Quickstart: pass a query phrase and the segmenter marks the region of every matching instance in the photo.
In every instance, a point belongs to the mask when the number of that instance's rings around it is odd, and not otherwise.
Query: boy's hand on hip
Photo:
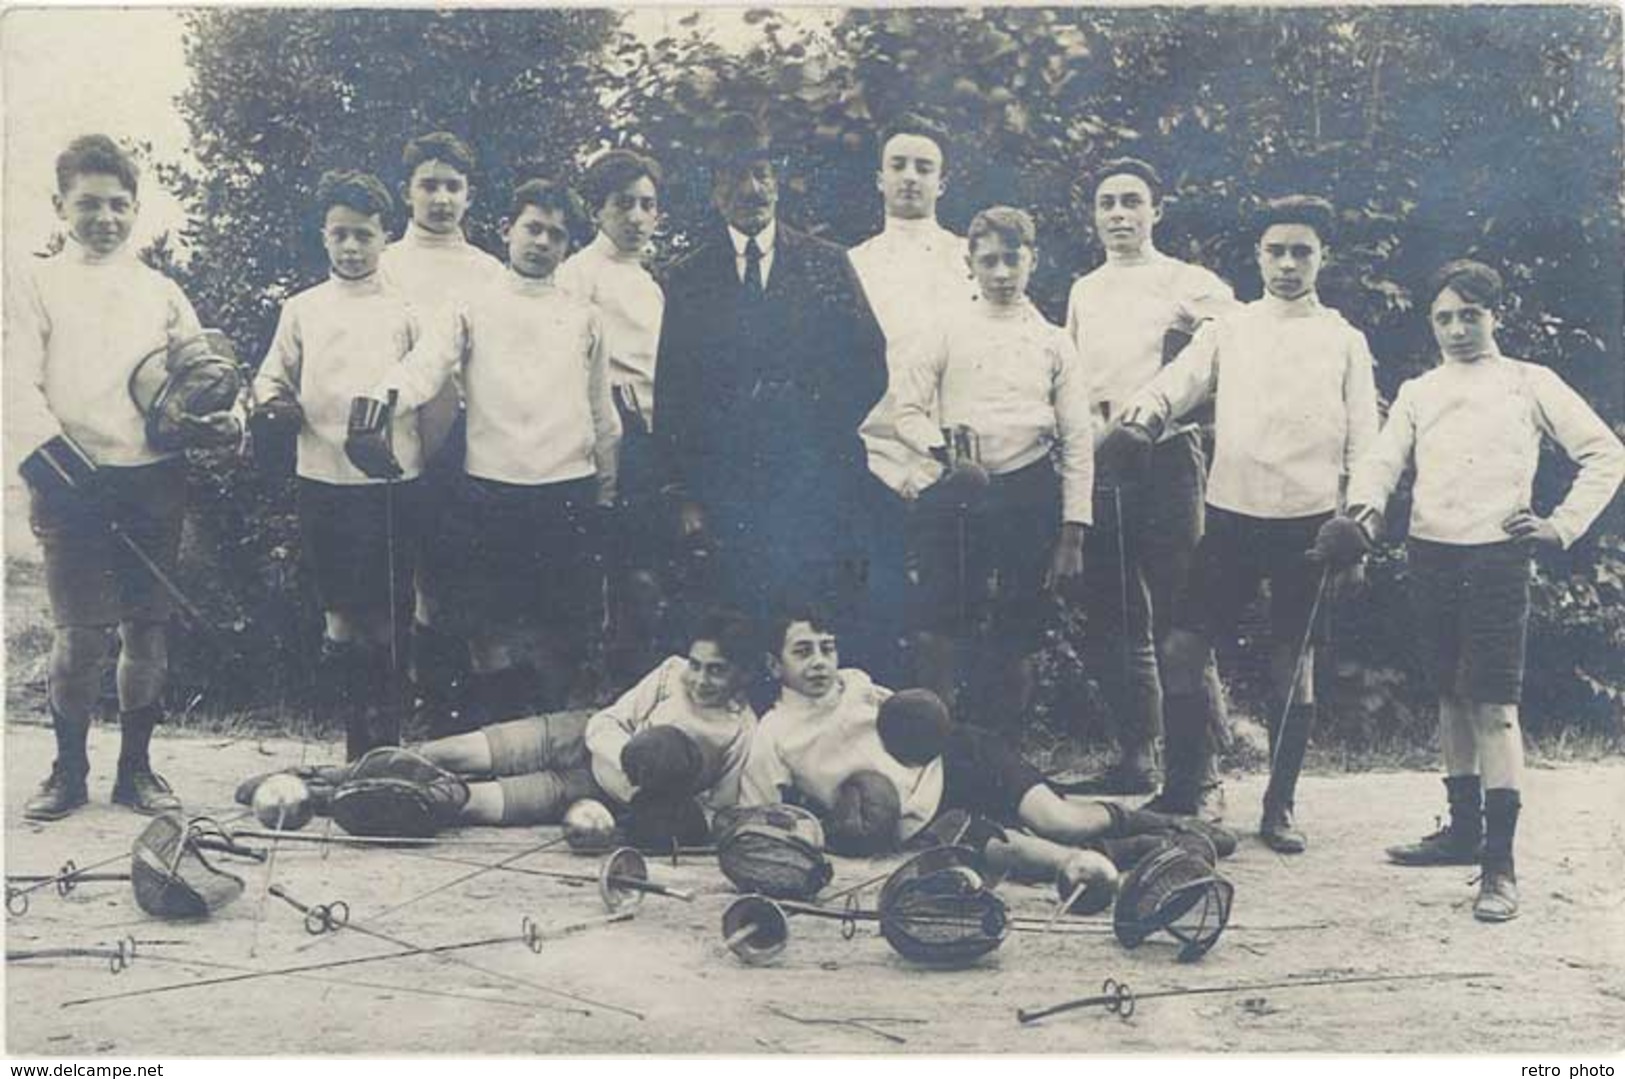
[[[1046,589],[1067,594],[1081,577],[1083,568],[1083,552],[1086,526],[1075,522],[1068,522],[1063,524],[1055,545],[1050,563],[1044,582]]]
[[[1507,518],[1502,524],[1503,530],[1512,538],[1524,541],[1531,546],[1543,546],[1560,550],[1563,546],[1562,538],[1548,518],[1540,517],[1528,510],[1522,510]]]

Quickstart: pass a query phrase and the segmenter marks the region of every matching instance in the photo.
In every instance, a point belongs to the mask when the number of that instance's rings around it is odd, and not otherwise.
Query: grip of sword
[[[307,905],[297,900],[284,890],[280,884],[273,883],[268,889],[269,894],[285,902],[302,913],[308,913],[310,909]]]

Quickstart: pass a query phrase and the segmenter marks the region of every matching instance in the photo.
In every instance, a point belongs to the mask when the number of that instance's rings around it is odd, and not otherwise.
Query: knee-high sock
[[[121,773],[150,770],[149,747],[153,731],[162,718],[163,710],[160,704],[152,703],[145,706],[120,712],[121,742],[118,768]]]
[[[1204,693],[1178,693],[1168,692],[1164,701],[1164,723],[1166,732],[1164,789],[1178,806],[1189,806],[1192,810],[1215,767],[1212,728],[1208,699]]]
[[[56,760],[59,766],[70,775],[82,777],[89,772],[87,745],[91,714],[87,708],[72,715],[59,711],[54,703],[49,706],[57,751]]]
[[[1444,779],[1450,808],[1452,833],[1475,842],[1482,837],[1484,829],[1484,795],[1479,775],[1462,776],[1449,776]]]
[[[1316,706],[1311,703],[1294,703],[1284,718],[1284,727],[1279,713],[1272,717],[1271,747],[1272,763],[1269,784],[1265,794],[1266,804],[1291,806],[1294,800],[1296,783],[1302,767],[1311,730],[1315,722]]]
[[[1485,838],[1483,863],[1486,868],[1500,868],[1511,870],[1513,863],[1514,838],[1521,807],[1521,797],[1518,790],[1493,787],[1485,792]]]

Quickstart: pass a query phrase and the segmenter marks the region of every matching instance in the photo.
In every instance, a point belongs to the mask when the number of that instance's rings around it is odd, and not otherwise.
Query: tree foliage
[[[858,242],[882,225],[874,181],[877,130],[905,109],[935,115],[954,135],[943,221],[961,230],[976,210],[999,201],[1033,211],[1041,231],[1035,301],[1058,319],[1071,281],[1103,258],[1080,203],[1081,181],[1101,159],[1128,152],[1154,161],[1170,184],[1159,245],[1221,272],[1246,299],[1260,292],[1245,213],[1257,200],[1297,190],[1327,195],[1342,211],[1322,295],[1369,335],[1385,393],[1435,362],[1424,316],[1426,275],[1449,258],[1474,255],[1502,268],[1513,295],[1500,337],[1508,354],[1552,365],[1615,425],[1625,421],[1625,277],[1621,272],[1621,18],[1613,7],[1441,7],[844,9],[823,26],[758,9],[744,16],[752,41],[724,48],[699,15],[681,19],[677,33],[652,41],[615,31],[616,17],[595,11],[218,11],[188,15],[192,86],[183,99],[200,168],[171,176],[191,210],[189,286],[204,310],[254,350],[264,344],[280,300],[322,272],[305,210],[317,172],[334,164],[362,165],[394,178],[399,145],[414,132],[445,126],[472,139],[485,167],[473,232],[488,239],[503,187],[532,170],[567,175],[586,153],[606,143],[646,146],[665,164],[663,259],[681,253],[712,220],[701,144],[721,113],[740,108],[764,118],[786,155],[782,210],[793,222],[841,242]],[[1532,697],[1574,708],[1582,700],[1617,718],[1625,690],[1617,596],[1625,561],[1613,537],[1541,568]],[[1400,570],[1384,571],[1350,623],[1372,625],[1350,648],[1390,699],[1397,684],[1419,694],[1405,651]],[[1543,468],[1536,505],[1549,504],[1566,479],[1561,468]]]

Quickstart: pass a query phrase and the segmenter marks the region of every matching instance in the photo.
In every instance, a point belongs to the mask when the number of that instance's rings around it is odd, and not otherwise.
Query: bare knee
[[[1510,704],[1480,703],[1473,707],[1474,726],[1481,735],[1493,737],[1507,735],[1519,730],[1518,706]]]

